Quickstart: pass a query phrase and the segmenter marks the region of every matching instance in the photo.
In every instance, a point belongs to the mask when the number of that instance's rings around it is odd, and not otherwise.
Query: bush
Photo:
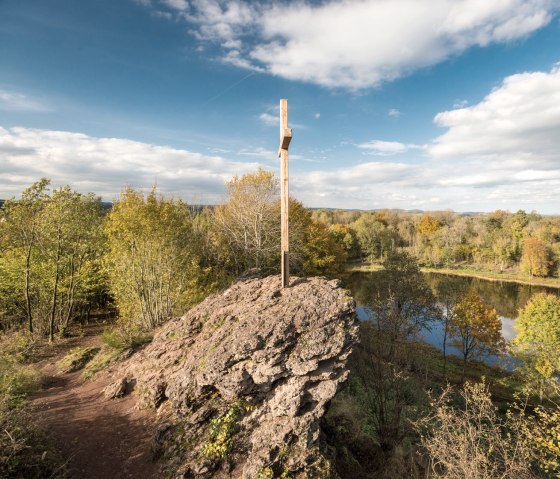
[[[120,352],[131,348],[133,349],[152,341],[153,337],[152,333],[140,331],[136,329],[129,330],[126,325],[121,325],[116,327],[104,330],[102,337],[104,343],[111,348]]]
[[[450,479],[507,477],[521,479],[535,477],[531,465],[536,460],[535,451],[527,435],[523,433],[526,423],[522,414],[509,413],[504,417],[499,416],[497,410],[492,402],[486,383],[474,384],[467,383],[461,393],[463,406],[457,407],[453,405],[453,390],[448,387],[438,398],[434,399],[430,413],[415,424],[421,436],[421,445],[429,459],[431,472],[430,477]]]
[[[61,478],[66,477],[63,461],[58,453],[50,443],[49,439],[44,430],[37,426],[24,403],[13,399],[5,395],[0,395],[0,478],[23,478],[27,479],[52,478]]]
[[[25,396],[36,391],[40,388],[42,377],[39,371],[31,365],[25,365],[21,363],[27,359],[28,353],[33,344],[29,336],[21,333],[11,333],[3,336],[0,341],[0,396],[12,398]]]

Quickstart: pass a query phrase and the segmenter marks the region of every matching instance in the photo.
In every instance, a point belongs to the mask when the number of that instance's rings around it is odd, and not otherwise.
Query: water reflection
[[[516,334],[514,326],[520,308],[523,308],[534,294],[543,292],[560,295],[560,290],[553,288],[520,284],[507,282],[491,281],[481,279],[433,273],[426,273],[425,277],[437,298],[446,287],[457,291],[464,291],[471,287],[481,296],[486,303],[492,305],[496,310],[502,322],[502,334],[506,340],[512,339]],[[369,319],[365,307],[369,304],[369,300],[384,288],[380,283],[381,275],[377,272],[364,273],[358,272],[350,275],[346,281],[346,286],[352,293],[356,300],[358,317],[362,320]],[[441,323],[433,322],[430,331],[423,331],[422,336],[424,340],[438,348],[442,348],[443,333]],[[484,359],[487,364],[494,364],[500,360],[493,355]],[[448,345],[448,353],[460,356],[460,351]]]

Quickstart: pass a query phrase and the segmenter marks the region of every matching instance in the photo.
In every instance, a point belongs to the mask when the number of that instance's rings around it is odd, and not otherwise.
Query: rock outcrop
[[[338,282],[319,278],[301,279],[293,278],[291,288],[281,289],[279,276],[240,281],[221,294],[211,296],[183,316],[167,323],[144,350],[132,356],[120,374],[116,389],[124,391],[123,384],[134,382],[140,405],[158,408],[159,425],[154,438],[154,452],[163,457],[163,462],[172,477],[195,478],[231,478],[258,479],[284,477],[333,477],[330,463],[321,453],[320,422],[327,405],[347,377],[346,361],[358,336],[354,301]]]

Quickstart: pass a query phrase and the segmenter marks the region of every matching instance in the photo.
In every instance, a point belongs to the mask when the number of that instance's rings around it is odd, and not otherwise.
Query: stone
[[[124,377],[112,383],[105,387],[103,391],[104,395],[107,399],[115,399],[123,397],[126,393],[128,382],[127,378]]]
[[[354,301],[338,281],[329,281],[323,278],[292,278],[290,288],[282,289],[279,275],[263,278],[244,278],[222,293],[210,296],[182,317],[171,320],[157,332],[151,344],[125,361],[120,374],[135,380],[139,404],[165,410],[157,419],[166,426],[156,430],[157,444],[168,471],[171,463],[177,477],[257,479],[272,474],[287,474],[291,477],[336,477],[323,451],[320,421],[329,403],[348,376],[347,360],[358,335]]]

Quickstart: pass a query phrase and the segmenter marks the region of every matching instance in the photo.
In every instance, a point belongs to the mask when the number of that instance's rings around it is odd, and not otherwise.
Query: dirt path
[[[103,389],[109,382],[108,374],[100,373],[95,381],[84,382],[80,371],[61,375],[56,369],[55,364],[71,347],[101,344],[98,336],[89,335],[83,338],[74,338],[52,350],[50,357],[43,359],[39,365],[47,378],[44,389],[30,399],[40,421],[46,425],[53,437],[55,444],[67,459],[71,479],[114,479],[137,478],[148,479],[160,477],[157,467],[151,460],[150,444],[153,416],[150,411],[138,411],[134,409],[135,401],[133,395],[115,400],[107,400],[103,395]]]

